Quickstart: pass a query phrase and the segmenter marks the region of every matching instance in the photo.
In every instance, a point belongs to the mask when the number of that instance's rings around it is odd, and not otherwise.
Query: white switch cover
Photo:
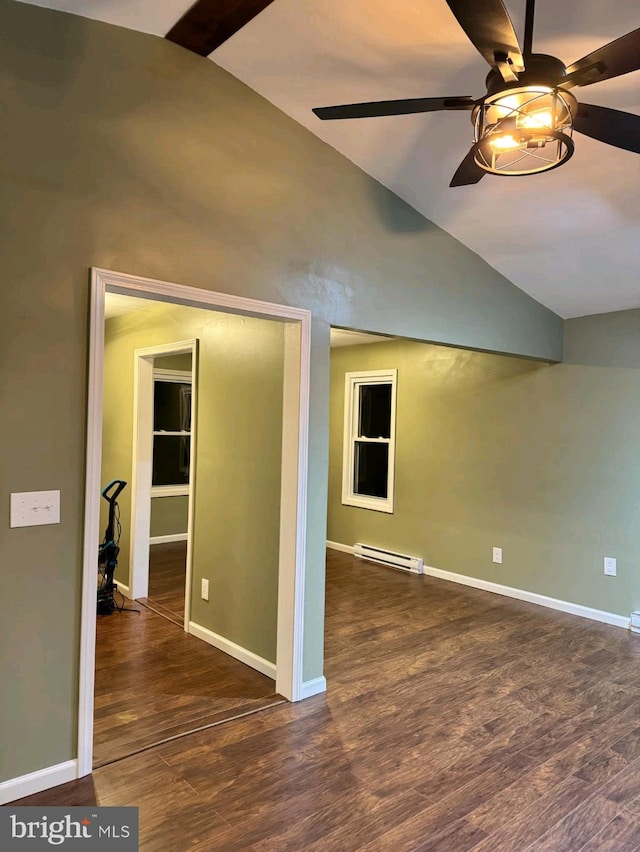
[[[202,599],[208,601],[209,599],[209,579],[202,579],[201,584],[201,595]]]
[[[610,557],[604,557],[604,574],[610,576],[617,576],[617,567],[616,558]]]
[[[502,548],[497,547],[493,547],[493,562],[498,564],[502,564]]]
[[[56,524],[60,523],[60,491],[52,491],[11,493],[10,514],[10,528],[30,526]]]

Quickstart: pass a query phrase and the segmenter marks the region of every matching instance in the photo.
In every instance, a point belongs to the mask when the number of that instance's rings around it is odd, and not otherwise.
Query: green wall
[[[194,338],[199,341],[194,492],[193,580],[191,620],[275,663],[277,611],[284,335],[282,323],[174,305],[158,304],[143,311],[111,319],[106,323],[105,350],[102,481],[123,477],[131,482],[132,452],[134,350]],[[129,565],[131,488],[121,494],[122,540],[117,577],[130,586]],[[210,579],[210,600],[204,602],[200,597],[201,578]]]
[[[568,321],[566,340],[567,362],[548,365],[521,359],[404,341],[333,349],[331,359],[331,417],[328,540],[350,545],[360,541],[421,556],[427,565],[627,616],[640,602],[640,586],[637,569],[640,562],[640,460],[637,437],[640,432],[640,311]],[[398,367],[395,513],[391,515],[341,505],[341,489],[345,371]],[[603,575],[603,556],[617,557],[618,577]],[[492,563],[492,546],[503,547],[503,565]]]
[[[188,353],[183,354],[171,355],[157,357],[154,361],[154,366],[159,369],[168,370],[179,370],[185,372],[191,371],[192,363],[191,355]]]
[[[150,535],[154,537],[178,534],[186,534],[188,523],[188,496],[172,496],[170,497],[152,497],[151,502]]]
[[[2,655],[0,661],[1,780],[63,762],[76,755],[87,374],[89,269],[94,266],[310,309],[313,313],[308,525],[305,591],[304,678],[309,680],[323,673],[324,552],[328,453],[329,324],[551,359],[561,358],[562,320],[521,292],[479,258],[296,123],[211,62],[162,39],[9,0],[0,0],[0,101],[2,112],[2,165],[0,169],[1,310],[0,347],[4,441],[0,450],[0,517],[8,518],[10,492],[61,489],[61,523],[57,526],[11,530],[0,526]]]

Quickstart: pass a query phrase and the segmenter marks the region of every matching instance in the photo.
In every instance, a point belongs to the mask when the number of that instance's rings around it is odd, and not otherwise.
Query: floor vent
[[[423,560],[420,558],[382,549],[361,543],[355,543],[353,552],[356,557],[393,567],[416,574],[423,574]]]

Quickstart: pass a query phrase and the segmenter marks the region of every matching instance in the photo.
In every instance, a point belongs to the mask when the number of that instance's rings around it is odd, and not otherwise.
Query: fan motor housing
[[[554,88],[562,84],[562,80],[566,74],[566,68],[563,62],[559,59],[550,55],[542,54],[530,54],[525,58],[526,70],[519,73],[516,81],[506,83],[498,68],[492,68],[486,79],[487,93],[488,97],[513,88],[520,88],[526,86],[547,86]]]

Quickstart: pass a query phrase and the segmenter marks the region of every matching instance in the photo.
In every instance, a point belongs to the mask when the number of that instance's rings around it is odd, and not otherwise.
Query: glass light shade
[[[474,155],[477,165],[489,172],[497,174],[518,175],[531,174],[555,168],[568,160],[573,153],[572,124],[577,104],[575,98],[567,91],[546,86],[529,86],[503,91],[489,97],[474,112],[475,142]]]

